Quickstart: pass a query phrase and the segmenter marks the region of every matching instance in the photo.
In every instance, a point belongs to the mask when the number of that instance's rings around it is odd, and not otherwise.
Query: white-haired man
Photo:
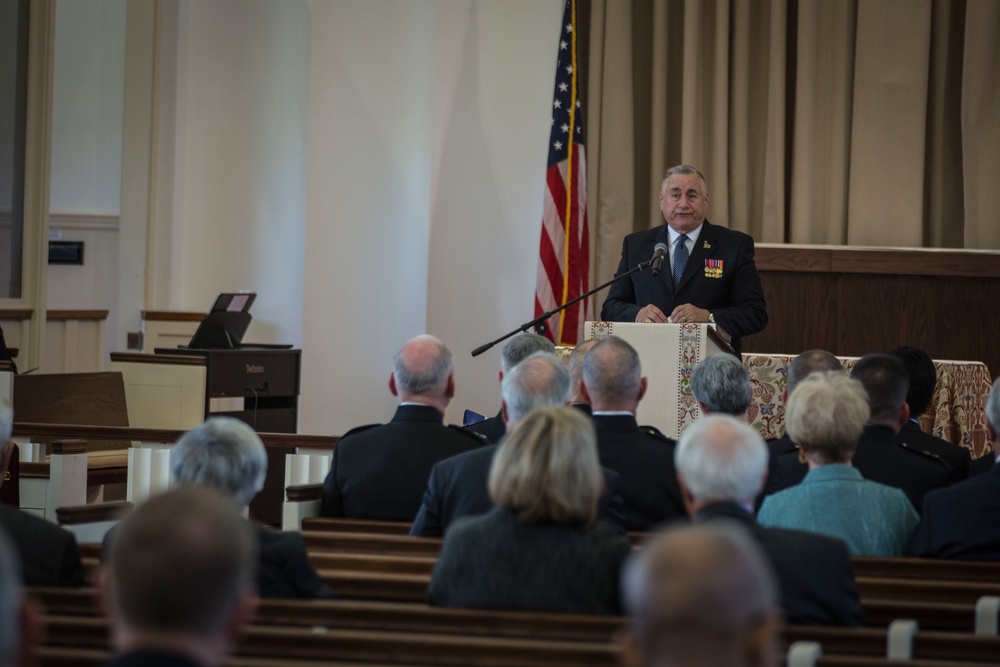
[[[399,398],[399,405],[391,422],[383,425],[370,425],[349,430],[335,446],[330,470],[324,484],[321,511],[323,516],[403,521],[411,521],[418,510],[431,468],[439,461],[486,444],[486,439],[476,433],[444,425],[444,413],[455,393],[455,385],[452,352],[438,339],[429,335],[421,335],[407,342],[394,358],[393,371],[389,379],[390,392]]]
[[[768,453],[763,440],[755,430],[743,421],[727,415],[712,415],[699,420],[685,430],[680,439],[675,454],[678,478],[689,514],[697,522],[724,520],[739,522],[750,530],[772,562],[781,586],[784,612],[788,623],[816,625],[861,625],[864,619],[853,577],[853,573],[847,548],[843,541],[811,533],[764,527],[757,524],[752,513],[754,501],[764,482],[767,471]]]

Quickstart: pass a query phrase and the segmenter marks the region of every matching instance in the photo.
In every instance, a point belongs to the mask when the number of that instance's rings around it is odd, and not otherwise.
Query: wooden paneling
[[[769,323],[765,331],[744,339],[745,352],[796,354],[807,349],[822,348],[839,355],[857,356],[903,345],[917,346],[936,359],[976,360],[986,363],[994,377],[1000,375],[1000,252],[972,251],[809,248],[786,246],[761,246],[757,259],[768,307]]]

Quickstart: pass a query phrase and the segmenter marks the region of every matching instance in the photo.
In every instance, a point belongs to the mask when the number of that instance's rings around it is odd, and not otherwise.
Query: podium
[[[622,338],[633,346],[639,354],[643,375],[648,378],[648,390],[638,409],[637,419],[640,424],[656,426],[665,436],[676,439],[685,428],[702,416],[690,389],[690,380],[693,369],[705,358],[731,350],[711,324],[656,324],[588,321],[585,325],[584,339],[603,339],[613,335]]]

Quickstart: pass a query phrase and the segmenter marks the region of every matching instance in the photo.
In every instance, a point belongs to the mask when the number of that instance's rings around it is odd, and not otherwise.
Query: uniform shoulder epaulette
[[[347,437],[384,425],[380,423],[375,423],[356,427],[349,430],[341,436],[341,441]]]
[[[648,425],[641,425],[638,427],[641,432],[667,442],[673,442],[673,440],[665,435],[654,426]]]
[[[489,439],[484,435],[478,432],[471,430],[465,426],[454,424],[449,424],[448,428],[452,429],[467,436],[475,439],[479,444],[483,445],[490,444]]]
[[[936,453],[916,447],[911,446],[905,442],[899,442],[898,445],[906,451],[913,453],[927,459],[934,461],[950,470],[953,469],[951,465],[944,460],[941,456]]]

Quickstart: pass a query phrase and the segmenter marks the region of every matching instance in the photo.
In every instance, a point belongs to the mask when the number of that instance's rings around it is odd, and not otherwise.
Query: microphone
[[[655,250],[651,266],[651,276],[656,277],[660,274],[660,269],[664,259],[668,252],[668,247],[663,243],[657,243],[654,249]]]

